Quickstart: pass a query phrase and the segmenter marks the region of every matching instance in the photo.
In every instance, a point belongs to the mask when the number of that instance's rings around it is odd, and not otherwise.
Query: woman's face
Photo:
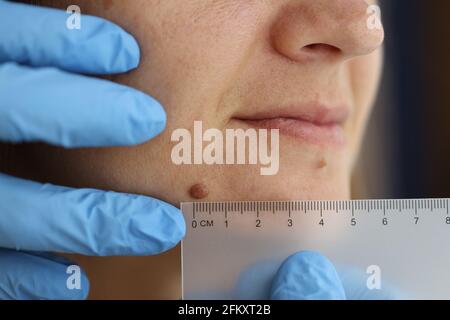
[[[79,186],[84,185],[150,195],[178,205],[180,201],[192,200],[188,190],[194,185],[202,182],[209,192],[205,200],[341,199],[349,197],[351,171],[376,92],[381,69],[383,30],[368,28],[368,3],[363,0],[179,0],[90,1],[80,0],[82,12],[104,17],[119,24],[136,37],[141,47],[142,55],[140,67],[136,71],[110,79],[145,91],[160,101],[167,111],[167,129],[155,139],[137,147],[48,152],[46,162],[57,182]],[[192,131],[196,120],[202,121],[204,130],[211,128],[219,129],[280,128],[279,148],[281,154],[277,175],[262,176],[259,165],[175,165],[170,157],[175,143],[170,140],[174,130],[184,128]]]

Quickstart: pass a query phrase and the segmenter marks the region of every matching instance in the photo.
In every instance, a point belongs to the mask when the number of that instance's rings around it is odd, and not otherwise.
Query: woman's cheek
[[[351,78],[351,83],[355,108],[355,113],[352,120],[349,124],[348,133],[351,138],[351,145],[354,152],[353,157],[355,159],[359,151],[370,114],[374,104],[380,81],[383,57],[383,50],[380,49],[371,54],[363,57],[356,58],[349,63],[349,70]]]
[[[175,121],[175,116],[182,116],[192,122],[196,119],[210,119],[217,118],[217,108],[222,95],[233,86],[239,74],[254,41],[255,30],[258,21],[256,13],[250,8],[243,12],[237,11],[229,18],[231,8],[227,7],[205,8],[205,13],[185,12],[179,19],[169,26],[171,20],[168,16],[166,22],[162,22],[162,26],[166,25],[168,30],[166,36],[162,37],[156,32],[149,32],[142,36],[143,50],[143,60],[141,68],[137,72],[141,74],[138,86],[160,99],[170,112],[169,116]],[[158,26],[154,26],[149,29],[159,30]]]

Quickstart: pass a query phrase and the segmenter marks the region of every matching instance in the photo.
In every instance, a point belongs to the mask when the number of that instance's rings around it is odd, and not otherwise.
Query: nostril
[[[341,52],[342,51],[338,48],[334,46],[328,44],[320,43],[315,43],[306,46],[301,49],[305,52],[326,54],[324,53],[331,54],[337,54]]]
[[[335,46],[323,43],[313,43],[302,47],[298,55],[298,57],[306,61],[310,61],[327,59],[334,58],[342,54],[342,50]]]

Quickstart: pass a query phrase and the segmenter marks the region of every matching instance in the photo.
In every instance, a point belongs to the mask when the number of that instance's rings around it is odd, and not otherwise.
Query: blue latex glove
[[[241,300],[265,300],[269,299],[278,300],[343,300],[347,299],[356,300],[384,300],[409,299],[413,297],[384,281],[380,290],[369,290],[367,286],[368,274],[360,269],[348,266],[341,266],[337,269],[329,260],[318,252],[308,251],[301,251],[290,256],[280,264],[278,259],[261,260],[249,266],[241,273],[234,289],[230,292],[207,293],[213,298],[227,296]]]
[[[273,280],[270,292],[270,299],[277,300],[344,300],[348,299],[355,300],[386,300],[403,299],[407,297],[405,294],[388,285],[384,284],[382,290],[369,290],[366,286],[367,275],[359,270],[349,268],[345,268],[338,272],[331,262],[324,256],[316,252],[307,251],[303,251],[292,255],[285,260],[278,270]]]
[[[304,251],[295,254],[287,258],[280,267],[273,281],[271,291],[270,298],[274,300],[346,300],[346,295],[343,285],[335,268],[330,261],[323,256],[317,253],[308,251]]]
[[[109,74],[125,72],[138,67],[140,56],[139,47],[133,37],[114,24],[95,17],[82,16],[82,30],[66,30],[67,14],[62,11],[26,5],[0,0],[0,94],[0,141],[13,143],[41,141],[69,148],[135,145],[157,136],[165,127],[166,119],[164,110],[156,100],[136,90],[104,80],[89,77],[85,74]],[[69,290],[66,286],[67,274],[66,269],[70,262],[43,252],[60,252],[99,256],[114,255],[149,255],[161,253],[175,246],[185,234],[185,226],[182,214],[178,209],[161,201],[142,196],[87,189],[74,189],[28,181],[0,174],[0,262],[0,299],[77,299],[86,297],[89,289],[88,280],[83,273],[81,290]]]

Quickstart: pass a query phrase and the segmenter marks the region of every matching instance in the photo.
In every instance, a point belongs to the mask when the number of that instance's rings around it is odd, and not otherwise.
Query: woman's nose
[[[379,15],[378,6],[369,6],[365,0],[293,0],[285,2],[275,23],[272,30],[272,42],[276,51],[291,60],[299,62],[314,61],[335,58],[346,59],[371,53],[382,45],[384,37],[384,32]]]

